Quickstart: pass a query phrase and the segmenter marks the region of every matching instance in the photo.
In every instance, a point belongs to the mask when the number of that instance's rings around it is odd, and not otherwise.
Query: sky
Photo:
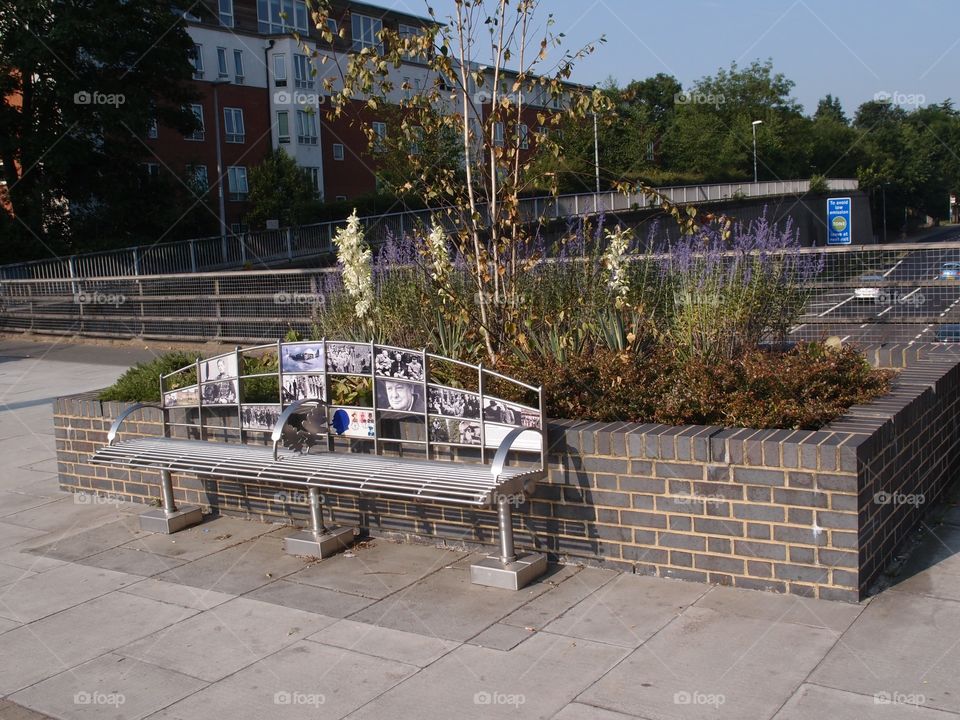
[[[538,18],[541,28],[549,12],[555,17],[554,31],[566,33],[565,47],[573,49],[606,35],[606,42],[577,66],[571,80],[585,84],[601,83],[612,75],[621,85],[662,72],[675,76],[687,90],[694,81],[736,61],[741,66],[771,58],[774,69],[795,82],[793,96],[811,113],[820,98],[829,93],[840,99],[848,115],[879,93],[886,93],[907,109],[952,98],[960,103],[960,0],[658,0],[540,0]],[[379,0],[376,4],[425,16],[425,0]],[[441,20],[450,14],[454,0],[431,0]]]

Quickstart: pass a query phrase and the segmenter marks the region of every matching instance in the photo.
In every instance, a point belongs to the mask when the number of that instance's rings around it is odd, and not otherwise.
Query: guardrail
[[[289,328],[309,334],[316,315],[323,312],[337,269],[204,272],[133,277],[125,276],[43,280],[0,280],[0,331],[175,340],[257,341],[284,335]],[[960,241],[929,243],[901,243],[891,246],[804,248],[801,253],[821,252],[825,257],[823,270],[815,281],[807,284],[807,304],[791,334],[794,339],[820,339],[829,335],[860,342],[905,342],[944,339],[960,343],[960,277],[950,274],[949,263],[960,263]]]
[[[173,273],[192,273],[243,267],[248,264],[266,267],[309,257],[323,256],[333,251],[332,238],[345,221],[340,220],[291,228],[251,232],[240,235],[215,236],[126,248],[53,259],[0,266],[0,279],[46,279],[157,275]],[[521,202],[520,215],[525,221],[552,220],[586,214],[627,211],[653,206],[658,202],[640,193],[610,192],[526,198]],[[673,203],[691,204],[739,199],[801,194],[809,192],[810,180],[791,180],[660,187],[657,191]],[[416,210],[362,217],[361,222],[371,242],[383,241],[389,234],[400,236],[412,231],[419,224],[429,224],[432,214],[441,213],[452,208],[439,208],[430,210]],[[856,179],[830,179],[830,190],[838,192],[856,190],[858,186]]]

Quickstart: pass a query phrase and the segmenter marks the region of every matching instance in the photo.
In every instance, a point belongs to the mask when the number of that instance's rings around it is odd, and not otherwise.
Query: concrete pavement
[[[142,506],[62,493],[57,489],[50,404],[55,395],[103,387],[148,350],[0,341],[0,583],[0,720],[11,718],[334,718],[369,719],[520,717],[595,720],[718,718],[791,720],[818,716],[841,720],[918,718],[924,720],[960,719],[960,507],[946,504],[915,539],[914,550],[871,601],[852,605],[617,573],[597,568],[552,567],[547,576],[517,594],[469,584],[470,553],[374,539],[342,555],[317,563],[283,556],[280,540],[291,528],[219,516],[171,537],[140,533],[135,519]]]

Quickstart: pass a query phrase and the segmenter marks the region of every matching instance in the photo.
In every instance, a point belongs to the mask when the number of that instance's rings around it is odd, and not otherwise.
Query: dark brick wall
[[[564,562],[585,562],[632,572],[856,602],[891,558],[899,543],[956,475],[960,461],[957,426],[960,370],[956,357],[923,352],[914,347],[868,349],[867,357],[875,363],[903,367],[890,395],[852,411],[820,432],[560,421],[551,422],[549,476],[516,514],[517,542],[522,547],[537,548]],[[92,394],[57,399],[54,412],[61,486],[71,490],[94,490],[148,503],[159,498],[158,474],[89,465],[89,454],[106,442],[106,430],[124,404],[97,401]],[[495,512],[329,494],[324,498],[338,523],[359,525],[376,533],[470,547],[495,542]],[[182,501],[261,520],[306,523],[309,515],[303,489],[174,475],[175,495]],[[125,426],[127,436],[160,434],[158,413],[149,413]],[[225,416],[211,439],[236,441],[235,416]]]

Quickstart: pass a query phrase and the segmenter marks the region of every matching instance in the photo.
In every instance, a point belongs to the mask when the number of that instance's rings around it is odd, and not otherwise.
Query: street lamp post
[[[753,144],[754,183],[758,183],[757,154],[757,140],[756,131],[758,125],[762,124],[763,120],[756,120],[752,122]]]
[[[228,83],[226,79],[221,78],[212,81],[214,112],[217,178],[220,232],[222,251],[225,262],[228,256],[225,209],[224,183],[221,147],[221,141],[219,103],[218,91],[220,85]]]

